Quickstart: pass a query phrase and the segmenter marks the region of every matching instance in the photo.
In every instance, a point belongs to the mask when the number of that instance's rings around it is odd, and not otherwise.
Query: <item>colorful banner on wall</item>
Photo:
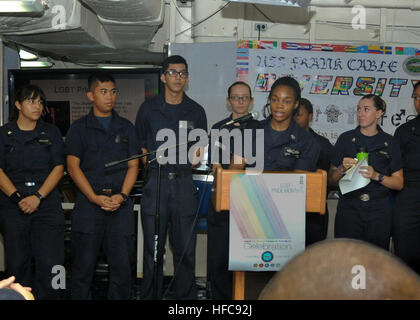
[[[231,176],[230,195],[230,239],[229,270],[240,271],[275,271],[281,269],[287,261],[305,249],[305,224],[306,174],[281,174],[269,173],[259,175],[253,175],[239,174]]]
[[[364,46],[298,43],[269,41],[238,41],[237,46],[237,61],[236,70],[237,80],[248,82],[253,90],[254,100],[254,109],[261,111],[266,103],[271,86],[277,78],[287,75],[292,76],[299,81],[302,91],[302,97],[309,99],[314,106],[313,129],[334,143],[340,134],[357,126],[356,108],[358,102],[363,95],[374,94],[381,96],[387,102],[387,112],[379,122],[385,132],[392,134],[398,126],[415,117],[416,113],[413,103],[412,94],[414,84],[420,80],[420,50],[416,48],[381,46]]]

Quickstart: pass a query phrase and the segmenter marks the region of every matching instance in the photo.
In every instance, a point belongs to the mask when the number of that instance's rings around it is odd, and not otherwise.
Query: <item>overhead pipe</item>
[[[312,0],[309,5],[317,7],[352,7],[357,5],[361,5],[366,8],[370,8],[397,9],[401,9],[420,10],[420,0],[386,0],[388,1],[380,0]]]

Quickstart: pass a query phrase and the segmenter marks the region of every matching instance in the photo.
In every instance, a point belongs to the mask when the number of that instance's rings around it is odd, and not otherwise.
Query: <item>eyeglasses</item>
[[[172,69],[170,69],[166,71],[165,74],[169,75],[171,77],[177,77],[178,74],[181,78],[187,78],[189,74],[186,70],[179,71]]]
[[[232,96],[228,98],[232,101],[242,101],[246,102],[251,100],[251,97],[249,96]]]

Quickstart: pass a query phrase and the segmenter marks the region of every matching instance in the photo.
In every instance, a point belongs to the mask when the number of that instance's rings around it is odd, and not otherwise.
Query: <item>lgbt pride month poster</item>
[[[274,271],[279,270],[293,257],[305,249],[305,211],[306,189],[306,176],[302,174],[290,174],[266,173],[257,175],[243,174],[232,175],[230,189],[230,237],[229,270],[236,271]]]

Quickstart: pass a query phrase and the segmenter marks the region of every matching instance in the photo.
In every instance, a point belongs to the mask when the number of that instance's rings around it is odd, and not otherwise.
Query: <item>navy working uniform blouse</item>
[[[398,142],[390,135],[386,133],[378,126],[378,133],[373,136],[365,136],[360,131],[359,125],[357,128],[343,133],[339,137],[334,147],[334,155],[332,161],[333,164],[337,167],[341,165],[344,157],[355,158],[360,147],[365,147],[368,153],[368,165],[372,166],[377,172],[386,176],[390,176],[395,172],[402,168],[402,163],[400,149]],[[369,184],[360,190],[373,192],[374,191],[388,191],[389,189],[378,182],[372,180]]]
[[[272,128],[270,123],[272,116],[260,122],[260,129],[264,129],[264,171],[292,171],[296,169],[310,171],[316,171],[317,167],[316,166],[320,152],[320,148],[314,137],[308,132],[297,124],[294,119],[292,119],[288,128],[284,131],[277,131]]]

